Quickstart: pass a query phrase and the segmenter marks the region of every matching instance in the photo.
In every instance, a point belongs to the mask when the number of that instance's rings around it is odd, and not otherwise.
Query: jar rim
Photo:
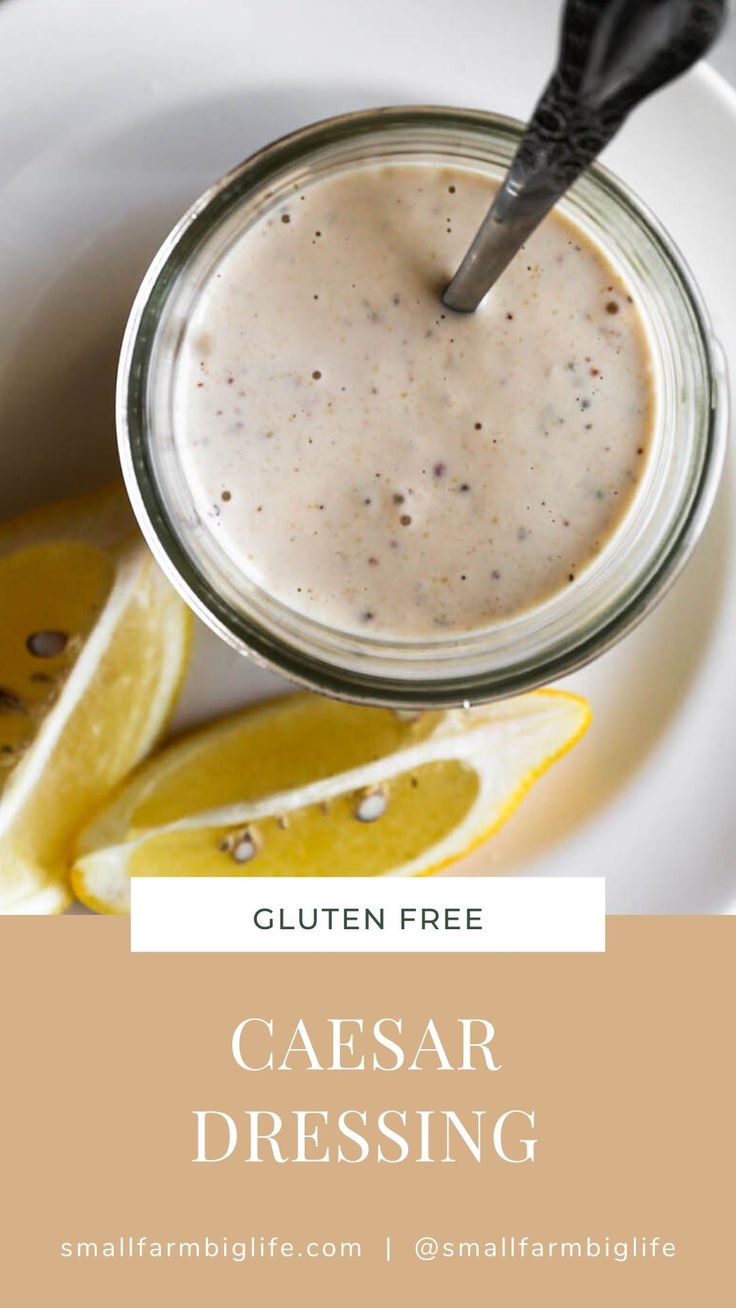
[[[570,216],[579,222],[578,206],[607,205],[633,223],[660,260],[678,310],[689,323],[690,404],[697,408],[690,484],[656,556],[644,560],[634,583],[587,628],[570,626],[564,636],[542,648],[519,653],[499,667],[484,666],[482,644],[493,630],[416,643],[400,641],[400,654],[387,654],[392,642],[370,641],[329,630],[282,606],[284,613],[245,611],[208,577],[178,528],[156,467],[148,394],[155,376],[155,345],[167,304],[190,263],[228,216],[298,165],[373,139],[399,141],[402,132],[442,139],[457,162],[472,163],[469,145],[513,153],[524,127],[516,120],[484,111],[427,106],[403,106],[353,112],[300,128],[250,156],[208,189],[186,212],[163,243],[144,278],[130,314],[121,352],[117,392],[117,419],[120,456],[130,498],[143,531],[161,567],[197,614],[228,643],[295,681],[332,696],[376,705],[433,707],[485,701],[528,690],[569,673],[605,651],[645,616],[679,574],[701,533],[715,497],[725,446],[725,370],[699,291],[683,257],[659,222],[624,183],[596,163],[569,192]],[[426,148],[418,138],[411,147],[415,153]]]

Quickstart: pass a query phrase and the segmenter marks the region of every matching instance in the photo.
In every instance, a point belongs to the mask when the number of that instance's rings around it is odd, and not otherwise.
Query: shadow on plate
[[[519,872],[590,821],[635,779],[657,748],[665,747],[666,737],[697,688],[698,677],[704,670],[723,602],[728,562],[733,553],[733,489],[726,476],[719,492],[713,514],[696,553],[668,595],[628,638],[590,667],[572,676],[566,685],[590,697],[594,719],[586,738],[532,791],[520,812],[490,843],[465,861],[459,871],[498,874]]]

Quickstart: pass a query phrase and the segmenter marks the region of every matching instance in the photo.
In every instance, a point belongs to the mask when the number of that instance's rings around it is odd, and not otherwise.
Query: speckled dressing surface
[[[466,168],[404,163],[352,169],[299,190],[240,237],[224,258],[199,299],[184,338],[175,385],[175,434],[199,512],[237,566],[287,604],[340,629],[409,638],[485,627],[538,604],[576,580],[621,523],[641,477],[651,436],[652,388],[647,344],[636,306],[602,253],[562,216],[550,215],[474,316],[454,315],[437,298],[491,200],[493,181]]]

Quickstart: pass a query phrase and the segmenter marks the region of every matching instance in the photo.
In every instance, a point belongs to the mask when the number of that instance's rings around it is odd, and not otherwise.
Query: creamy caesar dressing
[[[472,169],[417,163],[354,167],[296,191],[237,238],[206,285],[186,326],[175,379],[175,438],[198,511],[236,566],[283,603],[339,630],[402,639],[475,631],[528,610],[575,583],[625,517],[646,463],[652,429],[653,389],[647,341],[630,291],[583,232],[556,212],[545,220],[475,314],[463,317],[443,308],[439,298],[493,196],[493,181]]]

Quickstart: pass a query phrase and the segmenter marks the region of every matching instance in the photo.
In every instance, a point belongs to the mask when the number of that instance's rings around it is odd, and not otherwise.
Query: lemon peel
[[[130,875],[426,875],[461,858],[507,820],[535,780],[582,736],[591,718],[586,700],[568,693],[546,689],[482,708],[449,710],[403,720],[386,710],[362,709],[302,694],[251,708],[183,738],[143,765],[82,832],[71,877],[76,892],[85,903],[101,912],[128,912]]]

